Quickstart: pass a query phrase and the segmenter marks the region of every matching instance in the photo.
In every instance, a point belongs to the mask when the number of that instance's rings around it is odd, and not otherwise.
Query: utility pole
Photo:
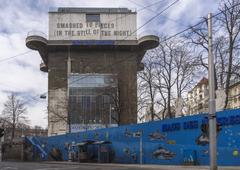
[[[109,127],[111,127],[111,123],[112,115],[112,106],[110,102],[109,116]]]
[[[71,114],[70,111],[69,103],[70,105],[69,98],[69,92],[70,86],[69,87],[70,83],[71,65],[71,61],[70,50],[70,46],[68,46],[68,52],[67,67],[67,103],[66,101],[67,105],[67,116],[68,120],[67,118],[68,123],[67,121],[68,127],[68,132],[71,133],[71,121],[70,114]]]
[[[140,160],[140,165],[144,164],[143,163],[143,138],[142,140],[143,136],[143,131],[141,131],[140,138],[140,146],[139,144],[140,152],[140,159],[139,162]]]
[[[216,144],[216,108],[215,97],[215,93],[214,70],[214,58],[212,54],[212,15],[210,12],[208,15],[208,70],[209,88],[209,128],[210,152],[210,170],[217,170],[217,163]]]

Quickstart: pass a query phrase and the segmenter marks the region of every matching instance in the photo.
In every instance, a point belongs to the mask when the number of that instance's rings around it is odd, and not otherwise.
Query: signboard
[[[74,13],[62,13],[54,12],[49,14],[49,40],[127,40],[137,40],[136,25],[136,13],[105,13],[96,14]]]
[[[91,130],[100,129],[108,127],[116,127],[119,125],[115,124],[105,124],[107,125],[101,124],[71,124],[71,132],[73,133],[77,132],[81,132]]]

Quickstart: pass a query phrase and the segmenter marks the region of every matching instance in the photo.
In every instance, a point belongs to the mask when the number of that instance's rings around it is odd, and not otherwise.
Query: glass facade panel
[[[117,93],[117,82],[113,74],[71,74],[69,77],[69,102],[70,122],[73,128],[80,127],[80,129],[72,131],[79,131],[83,130],[84,125],[88,126],[88,129],[93,129],[100,126],[104,127],[109,126],[111,120],[111,124],[117,124],[118,116],[116,112],[111,108],[114,108],[114,101],[116,101]],[[110,115],[115,118],[110,120]]]

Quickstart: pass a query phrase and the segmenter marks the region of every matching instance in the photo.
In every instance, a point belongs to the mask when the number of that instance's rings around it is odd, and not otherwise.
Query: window
[[[86,14],[86,22],[100,22],[100,14]]]
[[[234,101],[234,103],[237,103],[237,98],[235,98]]]
[[[90,123],[90,124],[102,121],[103,122],[108,122],[109,118],[108,119],[110,104],[114,105],[114,98],[111,96],[117,96],[117,82],[109,84],[103,80],[110,80],[113,75],[109,74],[97,74],[93,75],[83,74],[71,74],[69,78],[69,104],[71,120],[71,124],[75,124]],[[111,112],[112,116],[116,115],[115,112]]]

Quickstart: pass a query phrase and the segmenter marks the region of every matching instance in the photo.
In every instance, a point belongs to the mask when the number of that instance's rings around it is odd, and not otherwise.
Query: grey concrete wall
[[[119,117],[120,125],[126,124],[137,123],[137,80],[136,76],[137,72],[137,52],[131,51],[104,50],[92,50],[70,50],[70,54],[68,51],[61,50],[53,51],[49,52],[48,58],[49,78],[49,99],[48,103],[49,111],[49,135],[64,133],[63,129],[67,130],[66,122],[62,121],[56,122],[51,121],[54,116],[54,114],[51,108],[56,108],[61,110],[57,112],[62,112],[63,115],[66,114],[67,106],[60,103],[66,103],[66,99],[67,87],[67,57],[69,53],[72,60],[72,73],[111,73],[116,74],[118,79],[118,83],[120,106],[121,111]],[[59,103],[62,108],[58,107]]]
[[[126,36],[128,40],[137,40],[137,35],[135,31],[137,28],[136,17],[136,13],[124,13],[126,14],[121,13],[115,14],[117,13],[100,13],[100,22],[86,22],[86,13],[49,13],[49,40],[122,40],[126,38]],[[75,25],[70,28],[69,29],[70,25]],[[87,32],[83,33],[80,32]]]
[[[22,158],[22,154],[23,148],[22,150],[23,145],[21,144],[14,144],[12,145],[3,145],[2,148],[3,146],[2,160],[6,161],[7,160],[20,160],[24,159]]]

